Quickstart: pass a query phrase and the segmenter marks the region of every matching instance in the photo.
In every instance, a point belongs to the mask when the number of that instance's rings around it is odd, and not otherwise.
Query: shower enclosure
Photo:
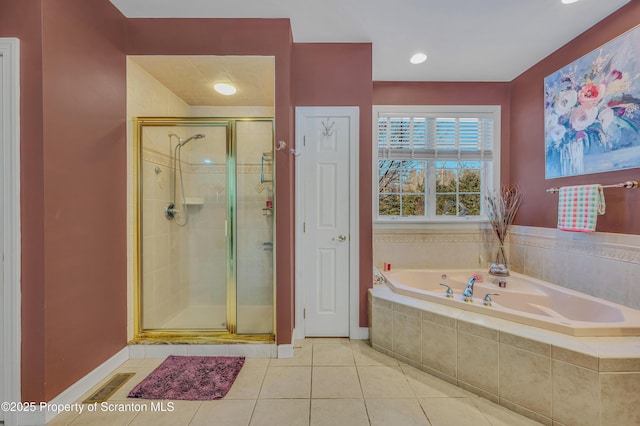
[[[273,340],[274,326],[274,263],[273,120],[269,118],[144,118],[134,119],[136,146],[135,170],[137,181],[135,198],[136,220],[136,248],[134,314],[135,338],[171,338]]]

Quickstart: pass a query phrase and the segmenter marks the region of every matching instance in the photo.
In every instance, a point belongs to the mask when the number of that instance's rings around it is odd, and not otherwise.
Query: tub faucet
[[[498,293],[486,293],[483,299],[483,302],[485,306],[492,306],[492,300],[491,296],[496,296],[500,294]]]
[[[471,277],[468,282],[465,289],[462,294],[463,294],[465,303],[466,302],[472,302],[474,284],[476,280],[476,277]]]
[[[447,287],[446,293],[446,297],[449,298],[453,298],[454,294],[454,293],[450,286],[444,283],[440,283],[441,286],[443,286]]]

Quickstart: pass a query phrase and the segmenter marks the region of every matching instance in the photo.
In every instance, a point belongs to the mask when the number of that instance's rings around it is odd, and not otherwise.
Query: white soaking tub
[[[465,310],[496,317],[548,330],[575,336],[640,336],[640,311],[600,299],[537,279],[513,272],[510,277],[495,277],[477,270],[456,270],[452,271],[432,270],[407,270],[384,271],[385,282],[396,293]],[[483,276],[482,282],[475,281],[473,300],[465,303],[462,293],[473,274],[479,272]],[[500,293],[492,297],[492,306],[485,306],[483,299],[486,293]],[[450,286],[454,292],[453,298],[447,298],[445,292],[447,288],[439,284],[444,283]],[[506,287],[500,288],[497,283],[498,278],[506,281]]]

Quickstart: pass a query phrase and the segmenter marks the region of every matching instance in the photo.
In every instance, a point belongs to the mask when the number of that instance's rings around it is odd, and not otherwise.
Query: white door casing
[[[5,126],[4,121],[4,89],[3,85],[4,79],[3,64],[4,62],[2,53],[0,56],[0,129],[4,130]],[[4,351],[0,351],[0,385],[0,402],[5,402],[5,396],[4,398],[5,391],[4,387],[5,379],[5,355]],[[5,298],[4,291],[4,247],[3,245],[2,258],[2,262],[0,262],[0,295],[2,295],[3,302]],[[4,217],[4,175],[0,179],[0,207],[2,210]],[[3,316],[0,316],[0,330],[2,330],[2,341],[4,341],[5,325],[5,320]],[[4,227],[4,223],[0,223],[0,240],[4,241],[4,235],[3,231]],[[0,162],[3,162],[4,158],[4,146],[0,151]],[[4,411],[0,409],[0,421],[4,421]],[[4,144],[4,134],[2,137]]]
[[[2,263],[0,269],[0,295],[2,295],[2,311],[0,315],[0,330],[2,341],[0,352],[0,401],[20,401],[20,232],[19,139],[19,40],[14,38],[0,38],[0,161],[2,165],[0,201],[3,213],[0,228],[0,237],[2,241]],[[0,412],[0,418],[7,426],[17,424],[17,412]]]
[[[358,326],[358,250],[357,213],[358,209],[357,182],[358,107],[299,107],[296,111],[296,172],[296,328],[297,339],[304,336],[331,336],[350,337]]]

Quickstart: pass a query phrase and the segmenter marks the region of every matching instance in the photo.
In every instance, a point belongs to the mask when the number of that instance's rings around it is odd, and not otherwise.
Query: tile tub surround
[[[370,339],[373,348],[381,352],[546,425],[640,425],[640,337],[573,337],[449,307],[396,294],[383,284],[374,286],[369,292],[369,306],[371,317]]]
[[[636,309],[640,309],[640,235],[601,233],[566,232],[554,229],[520,226],[513,226],[508,239],[511,265],[512,270],[565,287]]]
[[[597,232],[593,233],[567,232],[555,229],[524,226],[512,226],[507,239],[511,270],[536,278],[636,309],[640,308],[640,235],[618,234]],[[495,236],[481,225],[466,224],[465,228],[444,227],[431,229],[393,229],[381,227],[378,223],[374,230],[374,264],[381,269],[384,262],[392,263],[393,269],[430,269],[485,268],[495,252]]]
[[[487,255],[492,252],[492,245],[495,239],[488,229],[484,229],[482,224],[469,224],[463,229],[444,228],[438,229],[395,229],[381,228],[377,224],[373,234],[374,246],[373,250],[374,258],[374,264],[382,270],[382,266],[386,262],[391,264],[393,268],[412,269],[437,268],[457,269],[462,268],[484,268],[488,264]]]

